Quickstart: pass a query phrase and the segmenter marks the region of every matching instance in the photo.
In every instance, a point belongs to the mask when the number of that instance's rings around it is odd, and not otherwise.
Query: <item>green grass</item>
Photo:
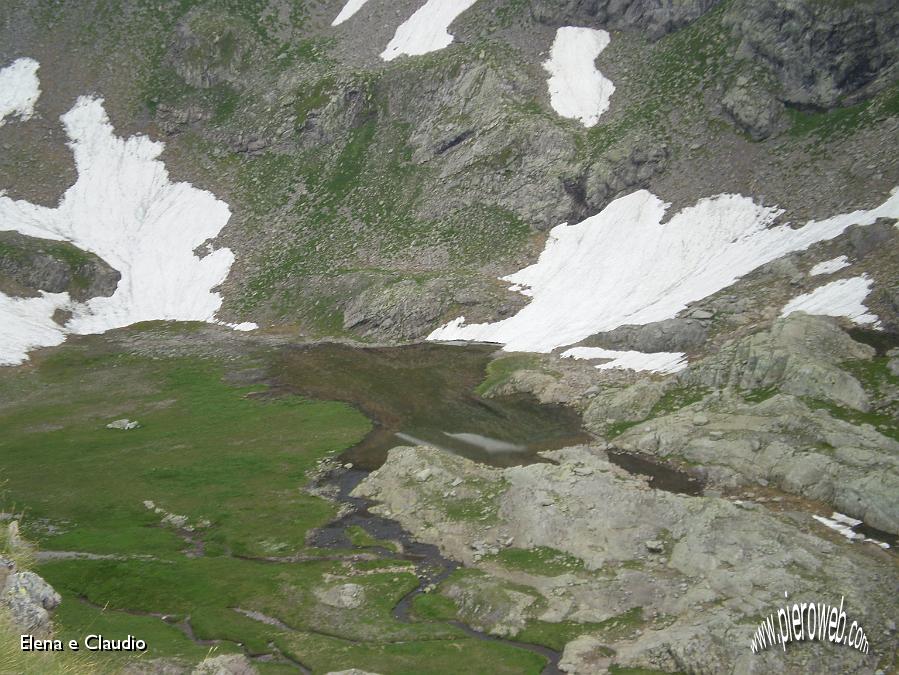
[[[778,387],[772,386],[773,387],[759,388],[743,392],[742,395],[746,401],[754,403],[760,403],[765,401],[776,395],[779,391]]]
[[[474,491],[479,496],[444,499],[439,495],[435,495],[431,501],[438,500],[440,504],[434,504],[443,510],[447,518],[458,521],[475,521],[485,524],[493,524],[499,522],[499,501],[497,495],[503,492],[507,486],[504,480],[492,481],[476,478],[469,478],[466,482],[466,488]]]
[[[40,546],[65,549],[148,554],[169,553],[182,547],[177,535],[159,525],[159,517],[142,506],[149,499],[168,512],[186,515],[194,522],[206,519],[213,524],[204,535],[212,547],[243,554],[269,555],[274,545],[291,551],[303,546],[306,529],[326,521],[334,513],[332,504],[297,491],[315,460],[347,447],[367,433],[369,421],[344,404],[314,402],[295,397],[267,399],[248,396],[260,387],[233,388],[223,384],[221,367],[204,361],[173,360],[151,363],[116,356],[88,358],[90,370],[62,355],[47,360],[36,377],[4,377],[0,383],[0,394],[7,402],[0,414],[0,423],[6,431],[0,443],[10,499],[29,503],[31,519],[64,520],[76,524],[61,535],[41,536]],[[140,420],[141,428],[128,432],[108,430],[104,424],[121,416]],[[13,389],[23,387],[18,405],[9,405]],[[53,427],[36,431],[49,422]]]
[[[576,557],[549,547],[536,547],[531,549],[511,548],[505,548],[496,555],[485,558],[485,560],[495,560],[507,568],[543,576],[556,576],[567,573],[583,570],[584,566],[583,561]]]
[[[198,639],[213,642],[219,653],[242,651],[252,655],[271,653],[271,643],[318,671],[362,667],[381,672],[460,672],[540,673],[545,662],[541,656],[508,645],[474,640],[433,612],[433,620],[404,623],[393,618],[393,607],[420,583],[413,564],[391,558],[356,560],[349,551],[319,551],[306,545],[306,532],[335,516],[335,505],[301,490],[315,462],[360,440],[371,423],[351,405],[267,393],[265,385],[228,385],[228,374],[259,365],[260,354],[227,365],[214,359],[147,358],[121,354],[102,338],[87,338],[38,357],[31,368],[0,370],[0,473],[5,481],[4,502],[24,511],[23,529],[46,550],[69,550],[115,555],[114,559],[45,560],[37,569],[64,597],[55,619],[61,639],[79,638],[93,632],[117,638],[132,634],[148,642],[148,658],[168,657],[189,665],[204,659],[209,648],[186,637],[187,626]],[[362,585],[366,602],[353,609],[333,607],[320,598],[326,589],[347,582]],[[142,504],[148,499],[167,512],[185,515],[196,528],[189,538],[202,543],[201,550]],[[191,339],[197,327],[154,323],[131,330],[170,331],[172,339]],[[355,528],[349,532],[354,547],[390,546]],[[104,424],[121,416],[139,420],[141,428],[130,431],[108,430]],[[268,624],[237,613],[236,608],[259,612],[290,627]],[[303,555],[306,560],[263,562],[257,557]],[[264,672],[284,672],[285,665],[273,662]],[[109,668],[125,662],[113,657]]]
[[[689,386],[687,387],[677,387],[667,390],[656,404],[652,408],[650,412],[649,418],[653,418],[670,414],[702,400],[710,391],[708,388],[700,386]]]
[[[612,642],[627,638],[633,635],[635,631],[642,628],[645,624],[641,607],[637,607],[601,622],[585,623],[577,623],[568,621],[557,623],[551,623],[537,620],[529,622],[524,630],[518,633],[514,639],[534,644],[540,644],[561,651],[566,643],[581,635],[589,633],[607,641]]]
[[[346,531],[348,537],[350,541],[354,546],[362,548],[369,548],[373,547],[386,549],[394,552],[398,551],[397,545],[391,541],[377,539],[371,535],[360,526],[349,526]]]
[[[899,421],[893,416],[880,412],[863,412],[839,406],[826,400],[806,398],[804,402],[812,408],[825,411],[833,417],[856,425],[868,424],[874,427],[881,433],[899,442]]]
[[[629,429],[642,423],[642,421],[618,421],[620,422],[615,422],[607,426],[604,433],[605,437],[610,439],[619,436]]]
[[[899,84],[894,84],[870,99],[856,104],[825,111],[811,112],[788,108],[787,113],[791,124],[789,134],[798,138],[811,138],[817,143],[824,143],[833,137],[848,135],[878,118],[899,114]]]
[[[539,360],[535,355],[522,353],[505,356],[492,360],[487,366],[485,379],[476,389],[476,394],[483,395],[505,382],[515,371],[532,369],[538,366]]]
[[[525,643],[541,645],[557,651],[562,651],[567,643],[582,635],[594,632],[599,624],[570,622],[566,621],[555,623],[540,621],[530,621],[525,629],[516,634],[515,639]],[[614,652],[609,649],[606,655],[610,655]]]
[[[433,621],[442,621],[457,620],[459,612],[455,602],[450,598],[434,592],[427,594],[421,594],[415,597],[412,604],[413,608],[413,614],[418,620]]]
[[[546,663],[545,657],[526,650],[512,648],[498,642],[488,642],[467,638],[429,642],[404,642],[388,644],[357,643],[315,634],[302,633],[278,641],[278,646],[283,650],[298,657],[315,672],[337,671],[353,667],[394,675],[436,675],[463,673],[474,675],[538,675]]]

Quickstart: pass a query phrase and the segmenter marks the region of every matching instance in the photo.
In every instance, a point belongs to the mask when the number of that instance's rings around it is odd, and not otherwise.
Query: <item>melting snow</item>
[[[847,256],[843,255],[836,258],[821,262],[812,267],[808,274],[811,276],[826,274],[831,274],[850,265]]]
[[[350,18],[366,4],[367,0],[348,0],[331,25],[336,26],[342,23]]]
[[[214,317],[223,299],[212,289],[224,281],[235,258],[229,249],[221,248],[199,258],[193,251],[208,240],[217,236],[230,217],[229,207],[210,193],[185,183],[172,183],[162,162],[157,159],[164,146],[142,135],[124,139],[115,136],[100,99],[82,96],[62,119],[74,156],[79,179],[64,194],[57,208],[47,208],[0,195],[0,230],[14,230],[29,236],[69,242],[100,257],[122,274],[113,296],[92,298],[85,303],[75,303],[65,294],[45,294],[40,298],[16,299],[0,294],[0,364],[23,362],[29,348],[59,344],[65,333],[97,333],[147,320],[195,320],[221,323]],[[68,309],[73,315],[63,328],[50,320],[55,309]],[[232,326],[243,331],[254,327],[252,323]]]
[[[51,319],[57,309],[65,308],[69,303],[68,293],[56,294],[43,293],[41,297],[27,298],[12,298],[0,292],[0,366],[19,364],[27,359],[27,353],[30,348],[37,346],[53,346],[62,343],[65,338],[65,331]]]
[[[627,324],[640,325],[675,317],[686,306],[728,286],[752,270],[791,251],[802,250],[817,242],[835,237],[852,224],[868,225],[881,217],[899,217],[899,188],[878,208],[841,215],[822,221],[812,221],[795,230],[786,225],[769,227],[781,211],[755,204],[750,198],[727,194],[702,200],[676,214],[667,224],[661,224],[667,205],[644,189],[613,201],[603,211],[575,225],[562,224],[554,228],[537,262],[503,279],[528,289],[531,302],[512,317],[493,323],[466,325],[462,316],[431,333],[429,340],[465,340],[503,343],[506,350],[548,352],[558,347],[574,344],[591,335]]]
[[[845,537],[851,540],[862,540],[866,542],[872,543],[884,549],[890,549],[889,544],[868,537],[853,530],[863,523],[861,521],[837,512],[833,512],[830,518],[814,515],[814,519],[827,527],[836,531]]]
[[[36,74],[40,63],[30,58],[19,58],[10,65],[0,70],[0,126],[4,125],[6,116],[16,115],[22,120],[26,120],[32,116],[36,102],[40,95],[39,80]]]
[[[442,49],[452,43],[454,38],[447,30],[450,24],[464,11],[473,5],[477,0],[429,0],[413,14],[413,15],[397,28],[394,36],[380,56],[384,61],[390,61],[401,55],[419,55]]]
[[[599,370],[616,369],[629,369],[637,371],[648,371],[669,374],[679,372],[687,367],[686,354],[678,352],[661,352],[647,353],[635,351],[621,351],[587,347],[574,347],[562,353],[562,358],[572,358],[584,360],[607,359],[611,361],[595,366]]]
[[[793,312],[800,311],[811,314],[846,317],[858,324],[876,324],[880,321],[877,316],[869,313],[863,302],[872,289],[873,282],[866,274],[862,276],[838,280],[819,287],[808,293],[800,295],[788,302],[783,309],[781,316],[787,316]]]
[[[595,68],[595,60],[609,43],[610,37],[607,31],[576,27],[563,27],[558,29],[552,46],[550,58],[544,64],[544,68],[551,74],[548,83],[552,106],[560,116],[580,120],[585,127],[592,127],[597,123],[600,115],[608,109],[610,98],[615,89],[614,84]]]

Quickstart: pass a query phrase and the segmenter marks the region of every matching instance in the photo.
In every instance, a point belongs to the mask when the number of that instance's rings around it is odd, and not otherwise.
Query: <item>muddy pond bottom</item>
[[[373,470],[383,464],[389,449],[398,445],[428,444],[473,460],[496,466],[509,466],[541,461],[537,452],[590,441],[577,412],[557,405],[543,405],[531,396],[523,395],[483,398],[474,392],[484,379],[487,365],[496,353],[496,345],[470,345],[460,346],[423,343],[409,346],[380,348],[360,348],[337,344],[304,345],[286,349],[277,363],[272,378],[275,387],[313,398],[343,401],[357,407],[372,420],[373,428],[363,441],[344,453],[343,459],[362,469]]]

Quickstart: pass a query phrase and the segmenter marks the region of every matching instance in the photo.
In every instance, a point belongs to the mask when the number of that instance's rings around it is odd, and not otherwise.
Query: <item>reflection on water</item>
[[[358,348],[336,344],[324,344],[293,347],[285,351],[272,375],[275,385],[313,398],[345,401],[358,407],[372,419],[374,428],[362,442],[344,454],[346,460],[366,469],[375,469],[383,463],[387,450],[397,445],[423,442],[483,462],[499,466],[515,465],[537,460],[534,456],[539,451],[584,442],[590,438],[582,431],[579,414],[565,407],[540,405],[533,397],[523,396],[483,399],[473,392],[483,379],[486,367],[496,347],[483,345],[457,346],[425,343],[411,346],[382,348]]]
[[[454,433],[444,432],[444,434],[454,439],[473,446],[481,448],[489,453],[516,452],[527,451],[526,446],[507,442],[474,433]]]

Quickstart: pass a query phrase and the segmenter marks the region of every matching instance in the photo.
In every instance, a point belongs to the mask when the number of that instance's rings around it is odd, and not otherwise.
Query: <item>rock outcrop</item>
[[[867,0],[863,2],[822,2],[818,0],[738,0],[728,9],[726,19],[742,42],[741,51],[771,69],[781,85],[780,98],[787,103],[802,108],[831,108],[858,98],[891,84],[899,77],[899,13],[893,0]]]
[[[693,497],[650,489],[644,478],[632,475],[608,461],[601,447],[575,447],[544,454],[553,462],[497,470],[427,447],[391,449],[387,462],[356,488],[354,494],[379,501],[372,510],[396,519],[418,539],[437,545],[445,555],[489,572],[487,577],[465,577],[467,583],[484,583],[481,603],[467,603],[459,591],[441,589],[459,602],[467,620],[504,634],[529,621],[589,623],[601,626],[619,616],[641,617],[620,632],[590,631],[567,649],[563,661],[570,672],[603,672],[608,654],[619,667],[692,672],[851,672],[864,664],[865,655],[814,644],[784,652],[776,648],[752,655],[748,646],[759,619],[784,604],[783,590],[804,601],[838,600],[841,594],[860,625],[885,626],[893,603],[880,592],[883,575],[892,576],[892,562],[869,544],[853,544],[815,522],[809,514],[785,513],[766,508],[763,498],[752,504],[713,496]],[[523,573],[499,564],[498,552],[513,547],[522,555],[538,550],[555,549],[582,562],[576,566]],[[877,633],[877,654],[896,648],[896,635]],[[492,602],[505,581],[507,598]],[[538,598],[539,603],[511,596],[508,591]],[[427,482],[413,479],[424,470],[430,472]]]
[[[610,331],[593,335],[583,341],[581,345],[616,350],[633,350],[645,352],[657,352],[668,351],[672,352],[691,351],[703,345],[707,337],[708,329],[705,321],[694,318],[676,318],[640,325],[624,325]]]
[[[0,291],[16,296],[35,296],[40,291],[55,293],[68,292],[75,301],[83,301],[96,296],[109,296],[114,293],[121,275],[97,256],[79,249],[69,243],[32,238],[12,231],[0,232]]]
[[[860,382],[837,365],[843,361],[871,359],[876,352],[873,348],[854,341],[842,330],[835,319],[796,313],[789,317],[774,321],[770,329],[725,344],[718,353],[699,362],[681,379],[686,382],[719,389],[732,388],[748,392],[761,389],[776,388],[785,393],[825,400],[861,411],[867,410],[869,405],[868,396]]]
[[[61,599],[58,593],[40,576],[28,570],[20,570],[15,558],[31,556],[31,547],[20,537],[17,521],[11,521],[7,527],[5,547],[7,553],[0,556],[0,606],[5,607],[16,630],[24,634],[30,634],[38,638],[48,638],[52,632],[51,613],[59,604]]]

